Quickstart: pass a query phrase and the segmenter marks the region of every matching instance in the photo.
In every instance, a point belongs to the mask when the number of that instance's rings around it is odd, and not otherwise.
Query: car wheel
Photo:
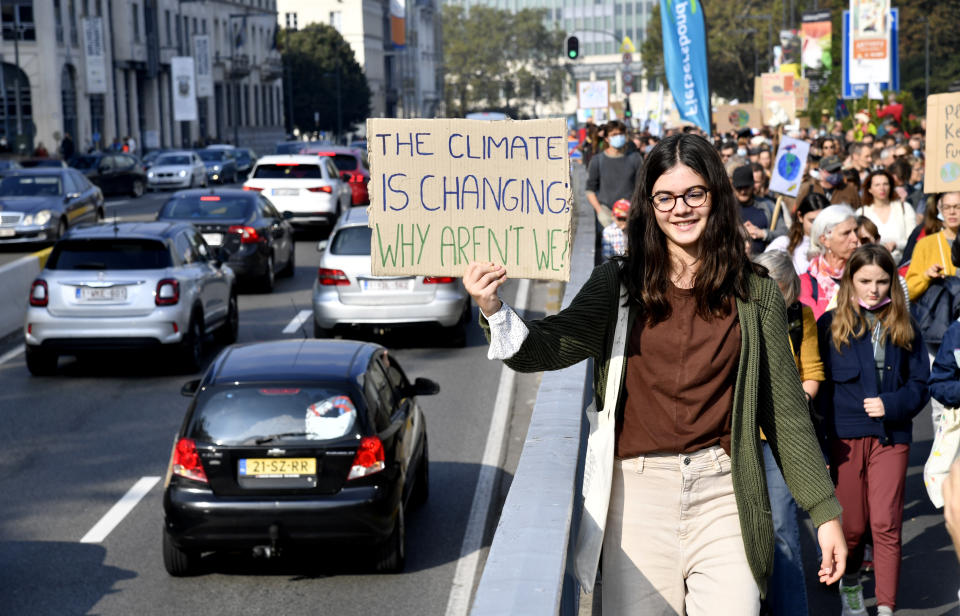
[[[378,547],[376,558],[376,571],[386,573],[399,573],[403,571],[405,563],[405,532],[404,509],[401,503],[393,531],[388,539]]]
[[[266,270],[260,281],[260,286],[263,293],[271,293],[274,288],[275,280],[274,259],[272,254],[267,257]]]
[[[68,225],[65,219],[60,219],[58,223],[55,235],[52,239],[55,241],[58,240],[65,235],[68,229]]]
[[[332,330],[327,328],[323,328],[318,325],[314,319],[313,332],[314,338],[321,339],[328,338],[332,337]]]
[[[217,342],[223,345],[233,344],[237,340],[239,323],[239,314],[236,295],[231,295],[229,300],[228,313],[225,322],[217,330],[215,334],[215,338]]]
[[[426,503],[429,493],[429,464],[428,443],[426,433],[424,436],[423,453],[416,472],[415,481],[411,498],[411,504],[416,507],[421,506]]]
[[[200,368],[203,350],[203,342],[204,332],[202,319],[198,313],[194,313],[179,348],[182,368],[187,373],[196,373]]]
[[[287,262],[282,270],[281,269],[280,275],[284,277],[293,277],[295,274],[295,246],[291,241],[291,247],[289,257]]]
[[[171,576],[180,577],[192,575],[197,571],[200,557],[200,552],[182,550],[176,547],[173,543],[168,533],[165,529],[163,532],[163,544],[162,548],[164,565],[166,570]]]
[[[30,373],[34,376],[50,376],[55,374],[58,363],[58,356],[54,353],[28,345],[25,349],[26,364]]]
[[[145,186],[143,181],[139,179],[135,179],[132,184],[131,194],[134,198],[138,198],[143,195],[145,190]]]

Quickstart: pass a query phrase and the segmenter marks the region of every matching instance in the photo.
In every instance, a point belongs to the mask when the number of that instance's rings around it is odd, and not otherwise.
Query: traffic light
[[[628,120],[632,118],[632,111],[629,96],[625,100],[624,113],[624,117]]]
[[[566,46],[568,58],[573,60],[578,58],[580,54],[579,45],[579,41],[578,37],[574,36],[569,36],[566,42]]]

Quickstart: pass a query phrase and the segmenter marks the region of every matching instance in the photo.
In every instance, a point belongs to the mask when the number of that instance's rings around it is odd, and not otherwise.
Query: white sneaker
[[[842,606],[842,616],[864,616],[867,614],[864,604],[862,584],[858,584],[851,586],[844,586],[842,580],[839,587]]]

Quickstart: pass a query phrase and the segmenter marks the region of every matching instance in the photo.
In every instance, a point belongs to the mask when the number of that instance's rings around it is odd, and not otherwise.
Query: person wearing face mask
[[[586,198],[596,212],[597,232],[596,255],[600,255],[600,239],[603,229],[613,222],[612,204],[621,199],[632,199],[637,175],[643,163],[643,157],[637,152],[626,153],[625,147],[627,142],[626,127],[622,122],[614,120],[605,125],[607,147],[591,159],[588,169],[588,176],[586,184]]]
[[[859,574],[863,553],[863,539],[869,527],[872,534],[878,616],[891,616],[895,608],[901,563],[904,492],[912,431],[912,420],[925,406],[929,398],[928,388],[929,364],[920,331],[911,318],[902,294],[891,290],[897,274],[893,258],[883,246],[872,244],[859,247],[851,256],[841,281],[836,309],[818,319],[818,340],[826,377],[815,400],[825,420],[828,456],[836,494],[843,508],[842,524],[848,548],[847,565],[839,586],[843,615],[866,614]]]
[[[819,177],[810,179],[801,186],[797,196],[798,202],[810,192],[824,194],[831,204],[846,204],[855,209],[860,207],[861,199],[856,186],[850,183],[845,179],[842,168],[843,163],[837,155],[823,156],[819,164]]]

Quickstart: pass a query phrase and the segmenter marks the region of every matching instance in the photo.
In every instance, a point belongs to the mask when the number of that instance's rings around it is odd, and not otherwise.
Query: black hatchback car
[[[373,565],[380,571],[401,571],[405,563],[405,507],[424,502],[428,492],[428,454],[426,422],[415,396],[438,393],[439,385],[426,378],[410,383],[395,358],[379,345],[356,341],[302,339],[236,345],[221,351],[202,379],[185,384],[182,394],[194,397],[175,440],[164,489],[163,560],[168,573],[178,577],[196,572],[202,552],[250,550],[270,555],[286,546],[347,543],[372,546]]]
[[[280,214],[267,198],[255,192],[223,188],[219,189],[193,189],[178,191],[166,202],[157,214],[157,220],[191,223],[200,231],[207,243],[214,248],[226,245],[230,247],[228,264],[242,282],[252,282],[265,292],[273,291],[276,276],[293,276],[295,272],[295,252],[294,229],[288,220],[293,216],[287,212]]]
[[[137,198],[143,195],[147,186],[147,179],[144,165],[138,158],[130,154],[109,152],[96,152],[76,156],[70,162],[70,166],[78,170],[86,176],[89,181],[101,188],[105,194],[127,194],[133,197]]]

